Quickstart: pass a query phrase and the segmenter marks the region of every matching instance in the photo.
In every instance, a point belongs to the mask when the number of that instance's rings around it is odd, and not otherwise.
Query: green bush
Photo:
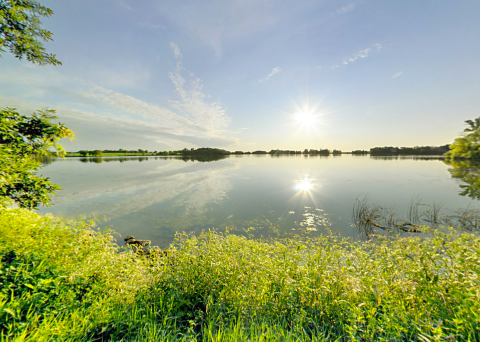
[[[373,341],[446,340],[471,341],[480,340],[480,238],[471,234],[428,232],[422,237],[400,237],[396,239],[378,239],[373,242],[352,242],[332,236],[314,238],[296,237],[290,239],[262,241],[240,236],[210,232],[197,236],[179,235],[167,254],[151,257],[139,256],[114,244],[111,234],[96,232],[88,222],[64,221],[18,209],[8,209],[0,213],[0,282],[0,330],[2,338],[30,341],[73,340],[85,341],[102,340],[142,341],[146,340],[187,341],[299,341],[308,340]]]

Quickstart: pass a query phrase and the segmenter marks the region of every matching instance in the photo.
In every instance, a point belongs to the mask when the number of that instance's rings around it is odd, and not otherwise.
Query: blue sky
[[[465,127],[462,121],[480,116],[480,1],[419,0],[301,1],[258,0],[218,1],[89,0],[73,1],[48,0],[41,3],[53,9],[54,16],[43,19],[44,27],[53,32],[55,41],[45,44],[48,51],[56,54],[64,65],[42,67],[18,60],[7,54],[0,59],[0,100],[3,106],[14,107],[26,113],[45,107],[56,109],[59,119],[75,132],[77,140],[63,144],[69,152],[81,149],[129,149],[170,150],[195,147],[217,147],[232,150],[334,148],[347,151],[388,145],[399,146],[436,145],[451,143]]]

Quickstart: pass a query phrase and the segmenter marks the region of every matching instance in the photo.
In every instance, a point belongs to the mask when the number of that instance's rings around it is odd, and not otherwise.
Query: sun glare
[[[310,126],[314,124],[315,122],[315,117],[311,113],[305,112],[297,112],[295,115],[295,120],[303,126]]]
[[[300,180],[297,180],[296,190],[303,191],[307,192],[311,190],[313,186],[312,181],[312,179],[308,177],[308,175],[305,176],[305,177]]]

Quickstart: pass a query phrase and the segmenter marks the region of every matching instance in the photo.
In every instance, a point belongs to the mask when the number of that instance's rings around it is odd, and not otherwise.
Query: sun
[[[308,112],[298,112],[296,113],[295,113],[294,117],[297,122],[303,126],[312,126],[315,122],[315,116]]]

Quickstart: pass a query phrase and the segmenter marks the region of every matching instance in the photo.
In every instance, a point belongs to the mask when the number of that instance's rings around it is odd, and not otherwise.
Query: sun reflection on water
[[[322,185],[318,184],[318,179],[313,178],[307,174],[303,174],[299,179],[295,180],[295,188],[296,192],[292,199],[294,202],[299,201],[300,207],[301,208],[298,212],[294,211],[289,211],[288,214],[297,216],[293,226],[290,230],[294,231],[298,230],[306,232],[316,232],[322,229],[328,229],[333,225],[329,215],[320,208],[315,198],[320,195],[319,191]]]
[[[313,182],[312,184],[313,179],[308,176],[310,175],[304,175],[302,179],[296,181],[297,183],[295,188],[299,191],[309,192],[309,191],[313,189]]]

